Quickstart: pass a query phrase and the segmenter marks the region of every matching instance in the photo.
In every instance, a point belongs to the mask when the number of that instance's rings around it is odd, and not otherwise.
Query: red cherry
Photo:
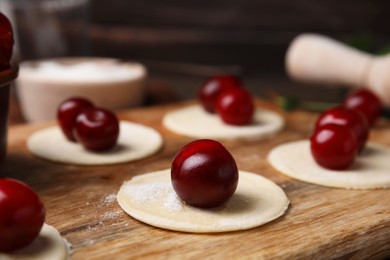
[[[176,155],[172,163],[171,174],[172,185],[179,198],[180,198],[188,204],[197,207],[209,208],[220,205],[227,201],[234,193],[237,187],[238,181],[238,170],[234,159],[230,153],[218,142],[206,139],[202,139],[190,143],[183,147]]]
[[[221,76],[216,76],[209,79],[204,83],[200,89],[198,96],[205,110],[210,113],[215,113],[216,110],[215,107],[216,100],[220,93],[221,93],[227,89],[235,88],[240,87],[241,83],[239,79],[235,76],[229,75],[219,75]]]
[[[73,97],[63,101],[59,106],[57,110],[57,119],[62,130],[67,139],[71,141],[76,141],[73,131],[75,124],[76,119],[79,114],[85,109],[94,107],[94,105],[88,100],[84,98],[80,97]]]
[[[380,115],[382,111],[383,107],[380,99],[374,93],[369,90],[364,88],[360,88],[355,90],[348,94],[343,103],[344,106],[349,109],[356,110],[362,113],[366,118],[370,126],[372,126]]]
[[[74,130],[74,134],[76,138],[87,150],[96,151],[103,151],[108,150],[115,146],[119,135],[119,122],[116,116],[111,112],[105,109],[101,108],[90,108],[82,112],[77,116]]]
[[[45,211],[44,206],[37,194],[33,190],[23,183],[13,179],[2,178],[0,181],[0,251],[7,252],[16,250],[24,247],[30,244],[39,234],[44,222],[45,216]]]
[[[254,106],[252,98],[250,94],[245,89],[241,88],[237,88],[235,89],[230,89],[225,91],[218,97],[216,105],[217,113],[225,123],[235,125],[245,125],[251,123],[254,112]]]
[[[349,127],[344,125],[330,124],[322,126],[315,130],[314,134],[310,137],[311,147],[311,152],[316,162],[320,165],[326,168],[336,170],[342,170],[347,168],[354,162],[358,149],[358,143],[355,135]]]
[[[322,126],[329,124],[333,124],[344,125],[350,128],[356,136],[358,144],[358,151],[360,152],[364,149],[366,141],[367,141],[369,132],[369,127],[367,122],[363,115],[358,112],[351,110],[341,106],[339,106],[330,109],[321,114],[316,123],[316,129]]]
[[[12,56],[14,41],[13,35],[12,26],[10,22],[6,16],[0,12],[0,71],[5,70],[10,68],[10,60]]]

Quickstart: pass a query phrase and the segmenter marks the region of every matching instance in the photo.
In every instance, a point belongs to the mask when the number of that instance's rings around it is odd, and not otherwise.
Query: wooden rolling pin
[[[286,56],[286,68],[288,73],[293,79],[310,82],[329,84],[341,84],[353,87],[365,87],[376,93],[382,100],[386,106],[390,106],[390,55],[380,56],[374,56],[350,47],[342,43],[321,35],[315,34],[302,34],[295,38],[289,46]]]

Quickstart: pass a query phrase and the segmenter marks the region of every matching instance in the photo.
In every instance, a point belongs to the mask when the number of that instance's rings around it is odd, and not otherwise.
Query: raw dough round
[[[310,142],[307,140],[301,140],[280,145],[271,150],[268,156],[268,160],[275,169],[286,175],[299,180],[319,185],[332,187],[354,189],[365,189],[386,188],[390,187],[390,148],[380,145],[369,143],[362,154],[357,157],[355,162],[349,169],[340,171],[330,170],[319,166],[312,157],[310,149]]]
[[[65,260],[69,258],[69,248],[66,240],[64,240],[56,229],[50,225],[44,224],[39,235],[31,244],[24,248],[11,253],[0,253],[0,259],[5,260],[35,260]]]
[[[173,230],[187,232],[200,233],[223,232],[247,229],[262,225],[275,219],[284,214],[289,205],[289,201],[283,190],[273,182],[259,175],[252,173],[240,171],[238,187],[235,193],[229,201],[223,205],[212,209],[204,209],[192,207],[187,205],[177,198],[176,194],[171,185],[170,169],[159,171],[134,177],[129,181],[125,182],[119,190],[117,197],[118,202],[122,209],[131,216],[140,221],[158,227]]]
[[[268,110],[256,108],[253,123],[249,125],[241,126],[228,125],[222,121],[218,115],[208,113],[199,105],[193,105],[167,113],[163,119],[163,125],[170,130],[179,134],[191,137],[198,138],[223,139],[242,139],[259,140],[275,134],[284,127],[284,119],[278,114]]]
[[[81,144],[68,141],[57,126],[40,130],[34,133],[28,138],[27,143],[28,148],[34,155],[51,161],[71,164],[84,165],[103,165],[120,163],[132,161],[147,157],[157,152],[163,144],[163,140],[160,134],[155,130],[146,126],[124,121],[120,121],[120,133],[116,147],[108,151],[96,153],[84,149]]]

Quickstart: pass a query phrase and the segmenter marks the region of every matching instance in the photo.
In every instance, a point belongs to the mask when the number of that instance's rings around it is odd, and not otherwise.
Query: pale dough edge
[[[96,155],[86,152],[88,157],[85,161],[80,155],[74,159],[70,159],[61,155],[58,156],[55,151],[50,153],[43,151],[41,151],[46,149],[40,143],[43,138],[44,140],[44,135],[51,134],[60,130],[58,126],[54,126],[38,130],[29,136],[26,142],[27,147],[31,154],[39,158],[53,162],[58,163],[84,166],[103,165],[109,165],[125,163],[146,158],[155,154],[160,150],[164,143],[163,138],[159,132],[153,128],[140,124],[124,121],[120,121],[122,128],[131,128],[133,125],[140,129],[146,129],[157,141],[153,144],[149,144],[148,152],[145,152],[140,155],[133,152],[129,155],[122,153],[116,158],[102,154],[97,153]],[[77,149],[77,153],[79,154],[81,149]]]
[[[0,254],[0,259],[7,260],[34,260],[32,259],[41,260],[65,260],[70,259],[71,247],[69,243],[63,238],[61,236],[57,229],[50,225],[44,224],[42,228],[39,236],[28,246],[15,252],[14,254]],[[49,238],[50,242],[54,246],[52,246],[43,252],[40,252],[37,248],[39,241],[38,241],[40,237]],[[34,255],[30,253],[36,251]]]
[[[234,140],[255,141],[265,139],[271,137],[275,135],[282,130],[285,125],[285,121],[283,117],[277,113],[273,111],[266,109],[260,108],[256,108],[255,112],[255,116],[259,116],[256,114],[267,114],[268,119],[267,120],[268,125],[266,130],[260,126],[253,128],[249,131],[245,125],[241,131],[238,126],[235,131],[232,131],[230,125],[226,125],[227,127],[227,133],[222,133],[223,129],[218,133],[211,133],[207,131],[207,128],[200,131],[194,131],[193,129],[189,129],[183,125],[178,125],[174,119],[177,113],[181,113],[185,110],[192,110],[199,109],[201,105],[191,105],[180,109],[170,111],[165,114],[162,120],[163,126],[172,132],[177,134],[194,138],[207,138],[221,140]],[[218,128],[222,128],[219,125]]]
[[[376,181],[372,182],[360,183],[346,182],[340,181],[336,178],[332,178],[330,174],[328,180],[324,179],[325,175],[321,174],[321,178],[308,178],[304,176],[308,174],[303,174],[294,170],[289,166],[291,163],[286,163],[286,159],[285,152],[286,147],[294,145],[301,145],[305,143],[310,143],[307,139],[303,140],[293,141],[281,144],[273,148],[269,153],[267,157],[268,162],[274,169],[282,174],[292,178],[298,180],[311,184],[328,187],[334,188],[349,189],[363,189],[385,189],[390,188],[390,181],[386,183],[381,183]],[[312,170],[317,170],[321,172],[326,172],[334,174],[343,174],[343,171],[339,171],[329,170],[322,167],[317,164]],[[373,144],[369,143],[368,146],[374,147],[378,147],[381,149],[390,149],[384,146],[377,144]],[[294,160],[300,162],[303,160]]]
[[[130,180],[123,183],[117,195],[117,201],[120,206],[127,214],[141,222],[148,224],[152,226],[175,231],[194,233],[214,233],[236,231],[241,230],[245,230],[260,226],[272,221],[284,215],[289,206],[290,202],[282,188],[272,181],[260,175],[244,171],[240,171],[240,179],[246,179],[245,175],[250,177],[244,185],[250,185],[253,183],[249,180],[254,177],[258,180],[257,181],[261,180],[263,184],[271,186],[278,196],[279,204],[275,213],[268,217],[256,222],[257,223],[238,225],[230,225],[223,227],[212,228],[204,226],[200,227],[196,224],[190,226],[184,225],[175,219],[165,220],[161,221],[161,217],[157,216],[151,215],[140,210],[132,208],[132,203],[128,200],[128,196],[124,193],[124,188],[126,184],[134,180],[141,180],[147,175],[162,173],[170,170],[167,169],[136,176]],[[148,181],[150,176],[146,176]],[[188,206],[185,210],[189,210]]]

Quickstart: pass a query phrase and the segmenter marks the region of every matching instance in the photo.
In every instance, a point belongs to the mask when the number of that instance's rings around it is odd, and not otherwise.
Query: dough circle
[[[122,209],[131,216],[140,221],[161,228],[178,231],[198,233],[207,233],[232,231],[248,229],[262,225],[275,219],[284,214],[288,207],[289,201],[283,190],[273,182],[257,174],[241,171],[239,173],[239,181],[237,189],[235,193],[230,200],[223,205],[212,209],[204,209],[188,206],[177,198],[176,194],[171,185],[170,169],[164,170],[137,176],[124,183],[117,194],[117,200]]]
[[[194,105],[169,112],[163,117],[163,125],[168,129],[176,133],[191,137],[198,138],[223,139],[240,139],[259,140],[275,134],[284,127],[284,119],[277,113],[268,110],[256,108],[254,115],[253,124],[242,126],[237,126],[225,124],[219,117],[218,115],[208,113],[199,105]]]
[[[275,169],[284,174],[291,177],[302,181],[319,185],[339,188],[356,189],[365,189],[386,188],[390,188],[390,148],[381,145],[369,143],[368,144],[362,154],[357,157],[353,165],[348,169],[340,171],[330,170],[319,166],[312,157],[310,149],[310,141],[306,140],[301,140],[280,145],[272,149],[268,156],[268,161]]]
[[[149,127],[143,125],[124,121],[120,121],[120,132],[117,145],[112,149],[108,151],[99,153],[91,152],[83,148],[81,144],[68,141],[58,126],[56,126],[40,130],[32,134],[27,141],[27,146],[31,153],[41,158],[56,162],[80,165],[103,165],[121,163],[132,161],[145,158],[157,152],[163,144],[163,140],[160,134],[155,130]]]
[[[0,253],[0,260],[35,260],[65,260],[69,258],[69,248],[67,242],[64,240],[56,229],[50,225],[44,224],[39,235],[31,244],[24,248],[11,253]]]

